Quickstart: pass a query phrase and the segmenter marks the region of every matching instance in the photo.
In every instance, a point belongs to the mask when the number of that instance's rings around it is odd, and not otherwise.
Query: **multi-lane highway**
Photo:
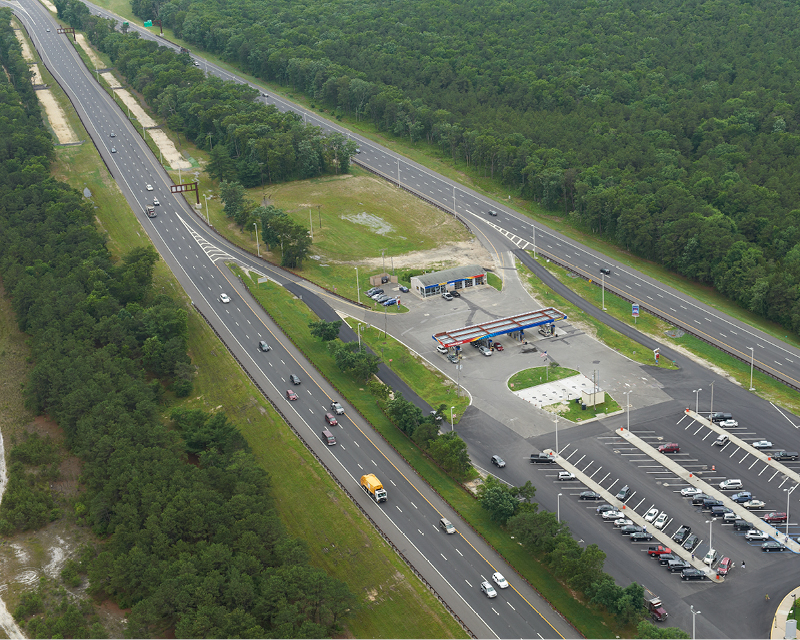
[[[351,492],[379,527],[448,604],[474,635],[481,637],[577,637],[577,633],[483,543],[378,435],[348,406],[334,429],[337,445],[328,448],[319,437],[335,392],[302,357],[221,263],[232,260],[254,268],[286,286],[297,280],[256,260],[210,231],[191,211],[182,196],[172,195],[168,186],[173,183],[119,108],[96,82],[66,38],[56,34],[52,17],[36,0],[25,0],[12,5],[52,75],[68,94],[109,169],[154,244],[187,293],[249,373],[279,407],[324,463]],[[377,506],[359,488],[359,478],[366,473],[375,473],[388,489],[389,501]],[[504,574],[511,585],[490,600],[480,590],[480,584],[498,570]],[[445,534],[438,525],[440,517],[447,516],[459,529],[455,535]],[[148,218],[144,212],[155,197],[159,201],[154,218]],[[263,339],[273,348],[264,354],[257,346]],[[290,388],[298,394],[297,401],[286,398]],[[291,384],[290,375],[298,375],[301,384]],[[231,298],[227,303],[220,300],[223,293]]]

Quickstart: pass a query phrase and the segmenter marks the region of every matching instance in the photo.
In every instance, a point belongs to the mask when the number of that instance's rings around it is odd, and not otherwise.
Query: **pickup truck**
[[[798,460],[798,453],[791,451],[779,451],[772,456],[776,460]]]
[[[532,464],[537,463],[555,463],[555,457],[551,455],[542,453],[536,454],[530,454],[530,461]]]
[[[672,553],[671,549],[662,545],[657,545],[653,546],[648,546],[648,556],[653,557],[659,556],[663,554],[670,554]]]

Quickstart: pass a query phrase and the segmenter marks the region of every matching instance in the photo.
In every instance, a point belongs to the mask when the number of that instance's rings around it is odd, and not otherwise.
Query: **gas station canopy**
[[[547,324],[552,324],[556,321],[567,319],[565,314],[554,308],[546,308],[500,319],[489,321],[450,331],[441,332],[433,335],[433,339],[448,348],[486,338],[522,331],[526,329]]]

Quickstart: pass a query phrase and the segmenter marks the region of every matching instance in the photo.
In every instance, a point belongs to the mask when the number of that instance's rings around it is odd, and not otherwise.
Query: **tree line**
[[[775,0],[716,3],[688,2],[655,8],[643,0],[623,0],[617,4],[529,0],[512,5],[481,0],[456,5],[408,0],[386,3],[275,0],[268,7],[252,0],[132,0],[133,12],[143,19],[160,18],[179,37],[240,66],[246,72],[300,91],[340,116],[369,120],[381,131],[416,142],[424,141],[475,176],[487,176],[504,189],[531,199],[572,224],[701,283],[712,286],[741,305],[792,330],[800,330],[800,187],[794,178],[800,171],[800,68],[792,64],[800,6]]]
[[[27,333],[34,365],[24,387],[26,406],[55,420],[64,431],[67,448],[82,461],[80,493],[74,504],[75,514],[99,539],[62,578],[71,584],[87,579],[89,593],[130,609],[127,632],[133,637],[328,637],[342,633],[341,623],[357,605],[346,585],[309,565],[305,543],[286,534],[271,494],[271,478],[260,468],[235,426],[220,412],[172,411],[166,419],[161,416],[169,393],[184,394],[191,390],[192,370],[187,350],[187,311],[153,287],[153,269],[158,257],[153,248],[136,248],[117,261],[109,254],[103,234],[95,227],[93,206],[82,194],[49,176],[54,146],[43,124],[36,96],[25,86],[28,79],[0,73],[0,271],[20,328]],[[102,635],[68,598],[54,602],[38,591],[30,593],[17,613],[32,634],[46,638],[65,634]],[[12,465],[38,465],[45,472],[56,463],[49,443],[32,437],[13,450]],[[19,45],[10,26],[11,11],[0,8],[0,63],[19,72]],[[2,501],[0,522],[13,519],[16,509]]]

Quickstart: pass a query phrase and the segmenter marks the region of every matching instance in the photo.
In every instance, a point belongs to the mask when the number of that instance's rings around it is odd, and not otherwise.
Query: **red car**
[[[298,398],[297,394],[293,391],[291,390],[287,390],[286,393],[288,400],[293,401],[298,399]]]
[[[768,523],[782,523],[787,521],[787,514],[784,512],[774,512],[764,516],[763,520]]]
[[[724,557],[720,562],[717,569],[717,574],[720,576],[726,576],[733,567],[733,563],[731,561],[729,557]]]
[[[332,413],[326,413],[324,417],[326,422],[330,425],[334,426],[338,425],[338,422]]]
[[[681,450],[677,443],[666,443],[658,447],[658,451],[661,453],[677,453]]]
[[[504,349],[503,345],[501,343],[497,342],[495,342],[494,344],[493,342],[493,347],[498,351],[503,351]]]
[[[658,545],[656,546],[652,546],[648,548],[648,556],[653,557],[658,556],[666,554],[671,554],[672,550],[662,545]]]

